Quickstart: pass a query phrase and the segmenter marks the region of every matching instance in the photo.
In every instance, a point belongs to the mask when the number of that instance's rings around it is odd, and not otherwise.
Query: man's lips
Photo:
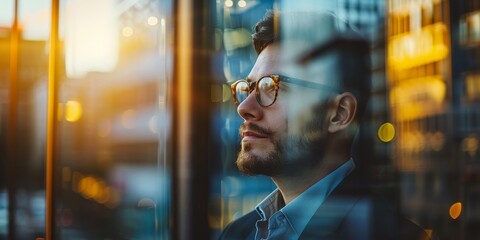
[[[267,138],[268,136],[263,135],[253,131],[248,131],[248,130],[246,131],[242,131],[242,138],[243,140],[250,139],[254,139]]]
[[[272,131],[268,129],[252,123],[248,123],[246,122],[241,125],[239,130],[239,134],[243,141],[244,140],[257,140],[269,138],[273,133]]]

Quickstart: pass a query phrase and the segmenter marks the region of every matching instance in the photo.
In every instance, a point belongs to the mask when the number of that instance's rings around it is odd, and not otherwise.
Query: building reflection
[[[479,123],[471,114],[476,108],[471,96],[475,90],[475,71],[479,71],[478,57],[466,58],[466,51],[476,51],[475,37],[477,31],[475,12],[480,6],[477,1],[463,1],[459,3],[451,1],[392,1],[388,2],[388,18],[387,57],[389,96],[392,120],[398,133],[392,147],[392,156],[393,164],[400,174],[401,203],[404,210],[416,220],[433,229],[433,233],[444,238],[468,238],[478,235],[478,229],[471,228],[472,224],[478,224],[478,214],[474,214],[478,208],[475,186],[479,184],[469,173],[474,165],[476,152],[475,139],[475,130]]]

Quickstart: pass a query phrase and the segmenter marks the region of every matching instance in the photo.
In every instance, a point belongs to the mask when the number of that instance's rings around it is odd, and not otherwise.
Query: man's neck
[[[340,159],[336,161],[322,161],[322,163],[315,167],[311,167],[298,171],[293,174],[286,174],[279,176],[272,177],[272,179],[282,194],[286,205],[287,204],[297,197],[307,189],[326,176],[332,172],[344,163],[350,158],[346,155],[341,157],[337,156],[337,157],[333,159]],[[326,158],[322,160],[329,159]]]

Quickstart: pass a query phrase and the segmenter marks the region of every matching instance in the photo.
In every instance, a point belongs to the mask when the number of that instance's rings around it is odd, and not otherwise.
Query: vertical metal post
[[[189,190],[190,179],[192,174],[191,169],[191,143],[189,139],[191,135],[191,102],[190,95],[191,91],[192,65],[192,54],[193,8],[192,0],[178,0],[176,12],[177,24],[175,27],[177,39],[177,53],[175,57],[175,78],[174,82],[176,95],[174,111],[174,126],[176,125],[173,136],[175,140],[174,159],[174,173],[173,186],[174,201],[172,201],[174,210],[173,218],[176,223],[173,233],[174,239],[193,239],[190,235],[193,231],[189,219],[193,210],[190,200],[193,196]]]
[[[58,84],[58,43],[59,39],[58,35],[59,17],[59,0],[51,0],[51,26],[49,44],[49,56],[48,79],[48,98],[47,102],[48,106],[47,115],[47,133],[46,156],[46,222],[46,239],[49,240],[53,239],[55,229],[55,205],[54,200],[55,196],[54,181],[54,173],[56,148],[57,128]]]
[[[173,211],[173,239],[209,239],[208,218],[208,199],[209,195],[208,166],[209,161],[208,154],[210,139],[210,116],[211,56],[213,43],[212,36],[212,9],[214,1],[206,0],[178,0],[175,7],[176,21],[175,27],[176,33],[175,37],[176,49],[174,63],[173,94],[173,152],[173,199],[172,203]]]
[[[18,17],[18,0],[14,0],[14,15],[11,33],[10,48],[10,69],[9,98],[9,105],[8,128],[7,132],[8,140],[8,149],[7,172],[8,204],[8,235],[9,239],[15,239],[15,230],[16,220],[15,216],[16,208],[16,184],[15,180],[16,176],[16,156],[17,146],[16,142],[17,124],[18,87],[18,70],[19,40]]]

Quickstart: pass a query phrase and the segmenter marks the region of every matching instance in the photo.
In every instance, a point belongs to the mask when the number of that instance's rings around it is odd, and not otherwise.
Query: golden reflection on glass
[[[97,197],[101,192],[100,186],[99,182],[95,179],[93,177],[93,181],[90,182],[90,186],[89,186],[87,195],[91,198],[92,198],[96,199]]]
[[[65,105],[65,119],[70,122],[74,122],[78,121],[81,117],[83,112],[81,104],[77,101],[68,101]]]
[[[222,99],[223,91],[222,87],[218,84],[212,84],[211,87],[211,102],[215,103],[216,102],[220,102]]]
[[[433,233],[433,229],[425,229],[425,231],[427,234],[427,236],[431,238]]]
[[[225,84],[218,85],[220,84],[212,84],[211,89],[211,101],[214,102],[226,102],[230,100],[231,98],[231,87]]]
[[[465,82],[466,98],[468,101],[472,102],[480,100],[480,74],[468,74],[465,78]]]
[[[387,122],[381,125],[378,130],[378,137],[381,141],[386,143],[392,141],[395,136],[395,129],[393,124]]]
[[[461,202],[457,202],[453,204],[452,204],[449,210],[450,217],[455,220],[456,219],[460,216],[462,209],[462,204]]]
[[[223,102],[226,102],[230,100],[232,96],[231,94],[231,90],[230,86],[226,85],[228,84],[224,84],[222,85],[223,93]]]
[[[93,177],[89,176],[82,178],[79,183],[79,188],[78,186],[79,191],[82,195],[84,198],[89,199],[93,197],[91,194],[92,193],[91,190],[90,190],[95,180]]]
[[[109,199],[105,200],[104,194],[105,196],[105,192],[106,186],[104,182],[104,181],[99,180],[101,181],[96,181],[96,184],[94,185],[96,189],[95,188],[96,192],[93,195],[94,200],[95,200],[100,203],[104,203]]]
[[[397,83],[391,90],[391,104],[396,110],[396,115],[397,120],[411,120],[425,115],[426,113],[425,109],[429,109],[429,112],[438,112],[442,110],[442,104],[446,97],[447,88],[446,83],[442,80],[442,76],[428,76],[417,78],[407,79]]]
[[[114,188],[107,185],[104,181],[92,176],[82,177],[78,174],[77,177],[81,177],[80,181],[75,180],[72,182],[77,182],[78,186],[75,191],[81,194],[85,199],[89,199],[93,200],[110,208],[116,207],[120,200],[120,195]]]
[[[110,135],[111,131],[111,122],[108,120],[102,120],[98,125],[98,136],[104,138]]]
[[[72,190],[77,193],[81,192],[80,191],[80,183],[83,178],[83,175],[80,173],[76,171],[72,173]]]
[[[445,137],[443,133],[439,131],[436,132],[432,134],[428,133],[427,134],[428,138],[428,142],[430,145],[431,149],[435,151],[439,151],[443,149],[445,141]]]
[[[469,156],[475,156],[478,149],[479,142],[478,141],[477,137],[473,135],[466,137],[462,142],[462,149],[463,151],[468,153]]]
[[[106,187],[102,193],[97,199],[98,202],[102,204],[105,204],[110,200],[112,189],[111,187]]]
[[[412,32],[400,34],[390,38],[388,45],[388,57],[389,67],[392,68],[401,70],[441,60],[447,57],[449,50],[447,40],[445,36],[449,33],[445,24],[441,22],[428,26],[424,26],[421,31]]]

